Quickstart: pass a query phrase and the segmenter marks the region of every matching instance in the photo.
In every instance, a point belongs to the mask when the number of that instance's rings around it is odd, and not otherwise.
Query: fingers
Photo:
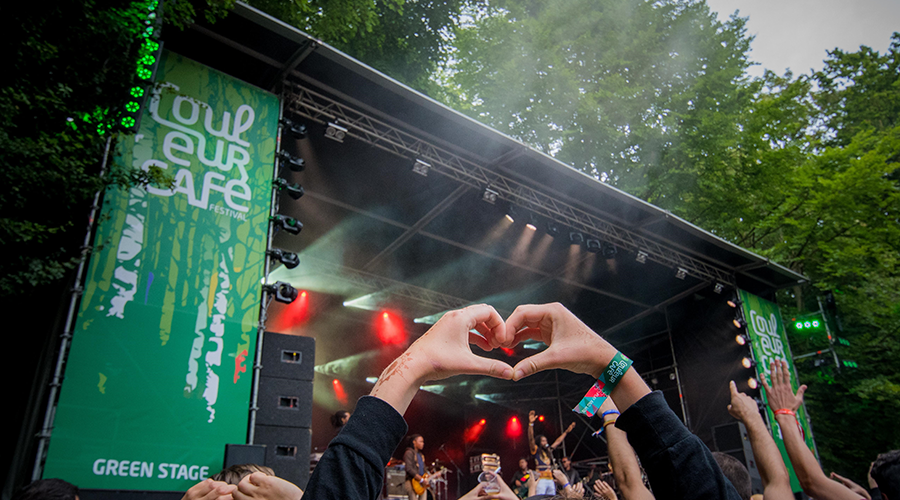
[[[467,326],[468,331],[479,326],[482,326],[477,330],[481,333],[488,339],[488,343],[494,347],[499,347],[506,331],[505,324],[502,318],[492,306],[485,304],[480,304],[467,307],[462,310],[466,314]]]
[[[492,346],[488,342],[484,336],[469,331],[468,336],[468,343],[476,345],[483,350],[488,351],[492,350]]]
[[[468,365],[465,369],[465,374],[472,375],[486,375],[496,378],[508,380],[512,379],[513,375],[513,367],[501,361],[493,359],[473,355],[468,358]]]
[[[506,329],[504,339],[509,342],[516,338],[516,334],[525,327],[533,329],[542,330],[542,326],[547,327],[552,326],[552,304],[544,304],[540,305],[520,305],[514,311],[506,320]]]
[[[515,365],[514,370],[513,380],[517,381],[538,372],[555,367],[554,356],[551,349],[547,349],[520,361]]]

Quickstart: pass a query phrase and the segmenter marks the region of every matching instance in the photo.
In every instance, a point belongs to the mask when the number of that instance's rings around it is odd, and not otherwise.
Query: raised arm
[[[743,422],[747,430],[753,453],[764,487],[764,499],[769,500],[790,500],[794,498],[787,470],[782,460],[781,455],[760,414],[756,402],[745,394],[738,392],[735,384],[732,380],[729,385],[731,394],[731,402],[728,406],[728,410],[731,415]]]
[[[628,442],[627,434],[616,427],[615,422],[619,416],[615,414],[609,414],[603,417],[603,426],[605,431],[609,455],[609,460],[613,467],[613,473],[618,487],[622,493],[624,498],[630,500],[651,500],[655,498],[644,484],[640,467],[633,449]],[[600,408],[601,415],[609,411],[617,411],[615,404],[608,398]]]
[[[534,423],[537,417],[534,410],[530,410],[528,418],[529,418],[529,424],[527,433],[528,437],[530,454],[533,455],[537,452],[537,446],[535,441],[534,432]]]
[[[773,411],[779,411],[775,417],[780,427],[786,450],[802,488],[806,494],[819,500],[859,500],[859,496],[843,485],[828,478],[820,467],[812,452],[806,445],[801,434],[797,419],[796,412],[801,405],[806,386],[801,386],[795,394],[792,388],[787,363],[783,361],[775,361],[770,366],[771,385],[762,377],[769,405]]]
[[[628,438],[647,472],[654,491],[665,492],[673,498],[689,499],[739,499],[738,494],[722,473],[709,450],[699,439],[688,431],[667,404],[661,393],[652,393],[635,369],[628,369],[610,395],[622,412],[616,426],[628,433]],[[515,367],[514,380],[518,380],[541,370],[560,368],[597,377],[605,370],[617,352],[615,348],[591,330],[563,306],[556,303],[552,304],[519,306],[507,320],[505,335],[498,337],[503,345],[508,347],[526,339],[536,339],[548,345],[547,349],[519,362]]]
[[[551,449],[555,449],[561,444],[562,444],[567,434],[573,430],[575,426],[575,422],[572,422],[563,432],[550,446]]]

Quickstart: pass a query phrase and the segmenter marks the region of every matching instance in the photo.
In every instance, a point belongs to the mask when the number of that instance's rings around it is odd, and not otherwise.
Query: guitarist
[[[410,447],[407,448],[404,454],[404,458],[406,477],[405,487],[408,495],[409,500],[426,500],[427,493],[424,487],[423,482],[425,478],[425,463],[424,456],[421,452],[424,447],[424,438],[418,434],[413,434],[410,438]],[[417,481],[421,487],[422,494],[417,494],[414,488],[413,481]]]

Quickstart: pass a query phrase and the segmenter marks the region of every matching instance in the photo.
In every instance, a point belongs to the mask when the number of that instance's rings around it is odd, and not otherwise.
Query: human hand
[[[848,479],[841,476],[834,472],[833,471],[830,475],[831,478],[839,482],[849,489],[855,494],[859,495],[867,499],[867,500],[871,500],[871,497],[867,491],[859,485],[852,481]]]
[[[568,477],[562,471],[558,469],[554,469],[552,472],[553,477],[560,486],[563,486],[569,483]]]
[[[459,500],[519,500],[515,494],[506,483],[498,478],[497,484],[501,490],[496,493],[489,493],[484,491],[484,489],[489,483],[480,482],[469,492],[462,496]]]
[[[575,422],[572,422],[567,428],[565,432],[568,433],[572,431],[575,428],[576,424]]]
[[[871,475],[872,469],[874,466],[874,462],[870,462],[870,467],[867,473],[867,480],[869,487],[869,489],[873,489],[878,487],[877,483]]]
[[[181,500],[226,500],[232,498],[232,493],[237,489],[237,485],[233,485],[220,481],[214,481],[211,479],[207,479],[196,484],[187,490]]]
[[[579,499],[583,499],[585,491],[583,484],[580,482],[576,482],[578,483],[571,484],[570,487],[564,490],[564,495],[566,498]]]
[[[528,415],[529,423],[532,424],[537,420],[537,416],[534,410],[531,410]]]
[[[803,400],[803,395],[808,386],[802,384],[795,395],[790,380],[790,374],[786,362],[777,360],[770,364],[770,381],[768,384],[765,377],[761,377],[766,393],[768,404],[772,410],[785,409],[796,411],[800,406]]]
[[[547,349],[521,361],[515,367],[514,380],[519,380],[542,370],[561,368],[577,373],[585,373],[597,378],[615,354],[616,350],[559,303],[537,305],[520,305],[507,319],[504,333],[497,336],[504,347],[512,347],[525,340],[532,339],[538,340],[549,346]]]
[[[731,402],[727,407],[728,412],[734,417],[747,425],[751,422],[759,421],[762,424],[762,417],[760,416],[759,409],[755,401],[744,393],[738,392],[734,381],[729,382],[731,397]]]
[[[594,494],[602,500],[618,500],[617,496],[615,492],[605,481],[601,480],[596,480],[594,483]]]
[[[300,488],[286,480],[260,472],[255,472],[242,479],[233,495],[234,500],[250,500],[254,499],[267,500],[298,500],[302,498],[303,492]]]

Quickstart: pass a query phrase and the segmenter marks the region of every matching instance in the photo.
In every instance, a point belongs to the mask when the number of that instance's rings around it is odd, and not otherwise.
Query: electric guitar
[[[413,490],[416,495],[420,495],[424,493],[428,487],[430,487],[432,482],[440,477],[444,473],[446,469],[442,467],[440,470],[434,473],[428,474],[423,475],[421,482],[413,478],[411,482],[412,484]]]

